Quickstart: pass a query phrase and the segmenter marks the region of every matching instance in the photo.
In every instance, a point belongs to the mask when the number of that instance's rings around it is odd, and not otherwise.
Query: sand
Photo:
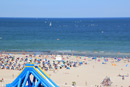
[[[72,87],[72,82],[76,82],[76,87],[103,87],[101,83],[106,76],[111,78],[112,83],[111,87],[129,87],[130,85],[130,68],[129,64],[130,62],[127,61],[127,59],[122,59],[122,60],[118,62],[113,58],[107,58],[109,59],[107,63],[106,61],[106,64],[102,64],[102,63],[104,60],[100,58],[98,59],[102,60],[99,62],[95,60],[92,60],[92,58],[88,58],[87,56],[86,62],[87,60],[87,64],[83,64],[83,65],[77,67],[73,67],[69,69],[64,69],[66,68],[56,70],[55,73],[52,71],[46,71],[46,72],[50,77],[58,86],[63,87]],[[10,83],[16,78],[20,71],[18,70],[12,70],[0,69],[0,79],[3,78],[4,78],[4,82],[0,82],[0,87],[4,86],[9,83]],[[69,56],[71,57],[65,60],[75,60],[79,57],[75,58],[74,56]],[[123,79],[125,80],[122,80],[122,77],[118,76],[119,74],[122,75],[126,75],[128,76]],[[21,55],[15,54],[16,57],[21,56],[25,57],[27,55]],[[117,65],[116,66],[112,66],[113,63]],[[82,59],[78,59],[79,61],[84,59],[80,58]],[[126,67],[126,64],[128,64],[128,67]],[[52,60],[51,57],[50,59]],[[49,60],[49,57],[48,58]]]

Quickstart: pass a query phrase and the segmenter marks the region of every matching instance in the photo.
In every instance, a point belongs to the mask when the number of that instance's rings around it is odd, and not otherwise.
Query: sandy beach
[[[74,87],[104,87],[103,84],[101,84],[105,77],[109,77],[111,81],[112,82],[111,87],[130,87],[130,78],[129,59],[125,58],[112,58],[106,57],[108,58],[102,57],[95,57],[79,56],[61,55],[59,55],[62,59],[63,60],[65,61],[64,66],[61,67],[62,63],[63,62],[58,62],[56,59],[57,56],[55,55],[40,55],[18,54],[1,54],[1,58],[0,65],[1,63],[0,74],[1,83],[0,81],[0,87],[4,86],[9,83],[13,82],[14,78],[15,79],[22,69],[23,65],[26,63],[31,63],[35,61],[36,65],[39,62],[39,64],[42,68],[43,64],[43,61],[49,61],[53,68],[54,69],[47,69],[43,67],[43,69],[58,86],[63,87],[72,87],[72,83],[76,83],[76,86]],[[17,66],[21,67],[19,68],[17,68],[11,69],[11,65],[12,66],[16,67]],[[56,68],[53,66],[54,60],[57,68]],[[77,62],[75,68],[74,66],[74,62]],[[28,61],[24,61],[27,57]],[[2,64],[5,65],[3,69]],[[14,58],[14,60],[10,60],[13,58]],[[16,63],[16,65],[14,66],[14,63]],[[13,64],[10,64],[11,61],[12,63]],[[40,60],[40,63],[39,61],[37,60]],[[9,68],[7,67],[8,65],[9,67]],[[67,66],[66,68],[64,67]],[[36,58],[36,62],[35,60]],[[49,67],[48,65],[47,67]]]

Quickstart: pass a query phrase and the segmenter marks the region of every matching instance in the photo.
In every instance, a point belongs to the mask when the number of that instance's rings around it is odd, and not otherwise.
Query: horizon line
[[[1,18],[37,18],[35,19],[44,18],[48,18],[52,19],[55,18],[53,19],[58,18],[56,19],[60,18],[59,19],[65,18],[64,19],[66,18],[67,19],[71,18],[70,19],[72,18],[77,19],[82,18],[80,19],[84,18],[88,19],[86,18],[130,18],[130,17],[0,17]]]

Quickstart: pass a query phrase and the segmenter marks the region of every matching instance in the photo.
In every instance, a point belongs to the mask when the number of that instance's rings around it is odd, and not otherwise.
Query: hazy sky
[[[80,18],[86,17],[84,18],[95,17],[130,17],[130,0],[0,0],[0,17],[40,17],[47,18],[49,17],[54,18],[52,17],[60,18],[64,18],[64,17],[68,18],[72,17],[77,18],[77,17]]]

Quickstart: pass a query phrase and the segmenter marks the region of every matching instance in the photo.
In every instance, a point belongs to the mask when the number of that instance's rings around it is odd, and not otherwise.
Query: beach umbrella
[[[106,60],[105,58],[105,62],[108,62],[107,58]]]
[[[101,59],[104,59],[104,57],[101,57]]]
[[[5,67],[8,69],[9,69],[9,66]]]
[[[98,59],[98,62],[100,62],[100,59]]]
[[[25,58],[25,62],[26,61],[29,59]]]
[[[117,60],[117,58],[113,58],[116,60]]]
[[[80,62],[80,64],[83,64],[83,62]]]
[[[61,65],[64,67],[64,64]]]
[[[94,59],[96,58],[91,58]]]
[[[45,63],[48,64],[48,62]]]
[[[116,66],[115,62],[114,64],[113,62],[112,66]]]
[[[120,57],[119,59],[118,57],[118,61],[121,61]]]
[[[37,60],[40,61],[40,59]]]
[[[126,64],[126,67],[128,67],[128,64]]]
[[[67,67],[67,69],[70,69],[70,67]]]
[[[47,61],[46,57],[44,60],[45,61]]]

